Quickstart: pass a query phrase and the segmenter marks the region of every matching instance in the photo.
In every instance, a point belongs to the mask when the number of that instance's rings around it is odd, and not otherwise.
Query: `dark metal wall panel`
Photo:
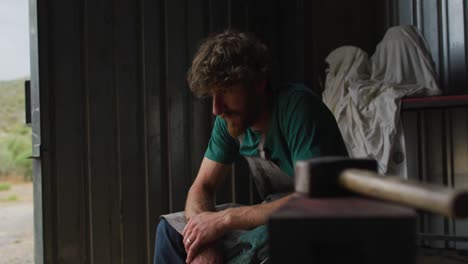
[[[371,56],[383,35],[386,18],[385,1],[373,1],[371,0],[359,1],[360,4],[350,1],[328,0],[330,1],[304,1],[304,5],[307,9],[303,13],[304,18],[296,22],[300,25],[302,20],[307,22],[302,25],[303,45],[296,48],[297,52],[292,61],[299,61],[301,57],[306,66],[304,72],[300,73],[305,75],[300,81],[304,79],[307,84],[317,91],[320,90],[318,85],[324,82],[326,65],[325,58],[334,50],[342,46],[356,46],[362,48]],[[285,50],[284,56],[288,57],[288,50]],[[290,41],[290,38],[286,38],[285,41]],[[301,38],[297,41],[301,44]],[[298,6],[299,10],[303,7]],[[303,54],[307,55],[304,59]],[[297,72],[301,72],[293,68]]]
[[[462,94],[467,93],[466,81],[467,69],[466,53],[467,25],[467,14],[466,1],[460,0],[415,0],[411,1],[403,0],[394,0],[392,8],[399,10],[397,20],[391,23],[391,25],[397,25],[412,24],[418,27],[422,32],[428,43],[434,59],[439,77],[441,87],[446,94]]]
[[[149,263],[152,257],[149,234],[148,211],[146,162],[144,153],[145,139],[145,94],[142,90],[142,35],[141,2],[82,1],[62,2],[38,1],[39,56],[40,92],[43,141],[41,147],[43,208],[43,225],[44,253],[36,253],[38,263]]]
[[[397,6],[399,23],[402,24],[413,24],[414,22],[414,17],[413,19],[414,11],[414,1],[412,0],[394,0]]]
[[[37,34],[36,38],[30,40],[33,45],[37,45],[37,49],[32,51],[32,58],[37,61],[32,64],[32,76],[31,80],[32,94],[32,102],[38,100],[36,115],[32,115],[33,122],[37,120],[36,126],[33,125],[33,134],[40,135],[38,151],[35,155],[33,173],[35,190],[34,194],[35,216],[35,226],[40,226],[40,229],[35,229],[35,243],[41,243],[35,246],[35,263],[44,264],[42,263],[52,262],[57,254],[56,224],[56,203],[55,199],[56,185],[53,180],[53,162],[54,156],[51,145],[53,136],[53,131],[52,106],[54,101],[51,95],[52,69],[50,61],[41,58],[49,58],[51,53],[51,34],[50,29],[46,28],[49,24],[47,15],[50,11],[49,3],[31,0],[29,8],[35,8],[35,16],[30,16],[31,23],[36,25],[32,29]],[[37,174],[41,177],[36,178]],[[39,205],[36,201],[40,201]]]
[[[230,9],[229,10],[231,0],[207,0],[208,4],[209,16],[209,32],[220,32],[224,30],[229,24],[230,18],[232,14],[229,13]]]
[[[466,170],[468,147],[466,143],[468,132],[465,127],[468,117],[466,110],[459,109],[455,110],[443,110],[419,111],[412,113],[405,113],[403,122],[405,131],[407,154],[408,172],[410,176],[418,175],[417,179],[457,187],[466,186],[467,181]],[[464,94],[468,92],[466,76],[467,71],[466,60],[467,45],[466,40],[467,18],[466,1],[458,0],[416,0],[410,1],[396,0],[391,7],[398,10],[398,14],[389,25],[412,24],[418,27],[426,38],[435,63],[441,89],[447,94]],[[466,236],[468,228],[463,222],[446,219],[428,214],[422,214],[420,220],[420,232],[425,233],[431,233],[450,236]],[[424,241],[430,246],[467,248],[467,244],[449,242],[445,243]],[[414,127],[414,121],[419,125]]]
[[[147,200],[148,204],[146,209],[148,213],[147,225],[148,231],[148,238],[146,247],[148,251],[147,254],[152,255],[154,244],[156,227],[159,216],[170,211],[169,204],[169,178],[167,162],[167,148],[166,111],[165,74],[165,66],[164,57],[165,43],[160,36],[164,35],[164,1],[142,0],[142,15],[144,64],[143,71],[144,75],[143,80],[144,93],[146,98],[146,138],[145,151],[147,159],[147,180],[148,184],[146,188],[148,195]]]
[[[452,179],[452,184],[456,186],[463,186],[468,187],[468,115],[468,111],[465,109],[452,110],[452,127],[453,149],[453,174],[451,175]],[[454,224],[454,229],[450,231],[459,236],[468,237],[468,225],[467,221],[456,220]],[[457,242],[456,247],[460,249],[468,249],[468,243]]]
[[[85,75],[86,107],[85,114],[87,130],[86,137],[87,158],[86,162],[88,190],[86,194],[88,202],[88,229],[87,233],[91,236],[88,245],[89,258],[96,262],[108,263],[119,259],[121,255],[119,243],[120,238],[119,209],[119,203],[113,203],[111,198],[117,195],[118,181],[101,176],[106,174],[118,176],[117,145],[118,138],[114,132],[117,127],[115,115],[117,107],[115,102],[116,94],[114,87],[114,74],[113,67],[108,67],[114,60],[114,54],[112,49],[113,35],[111,29],[113,25],[113,9],[109,7],[107,1],[86,1],[84,13],[88,19],[84,20],[85,46],[85,60],[86,68]]]
[[[466,49],[465,36],[466,32],[465,17],[467,11],[465,1],[461,0],[447,0],[447,29],[448,35],[447,44],[449,52],[449,63],[448,67],[449,75],[448,77],[450,90],[459,93],[467,93],[467,88],[466,86],[467,82],[466,77],[467,73],[466,60]]]
[[[304,0],[295,0],[287,2],[282,0],[279,4],[280,11],[282,15],[277,18],[279,30],[277,37],[279,42],[278,52],[279,70],[281,79],[279,81],[303,82],[305,80],[304,63],[304,37],[306,33],[304,29],[304,16],[306,12],[313,16],[314,10],[304,10]]]
[[[191,115],[189,128],[190,138],[190,146],[187,151],[190,151],[191,159],[190,170],[189,175],[193,181],[196,176],[203,157],[201,154],[205,152],[211,132],[211,110],[211,100],[207,99],[199,100],[195,99],[193,95],[190,94],[189,106]],[[201,0],[194,0],[192,1],[188,1],[188,9],[187,26],[188,26],[187,47],[189,56],[187,56],[186,61],[188,66],[191,62],[191,55],[195,53],[201,40],[200,41],[200,36],[204,36],[204,32],[207,32],[208,22],[206,18],[208,10],[205,7],[205,1]]]
[[[47,252],[45,263],[56,263],[61,260],[83,263],[147,263],[151,262],[154,243],[154,233],[159,215],[183,209],[186,194],[203,155],[211,128],[210,102],[195,100],[187,88],[184,78],[191,57],[201,39],[206,36],[207,21],[205,16],[207,1],[162,1],[154,2],[102,1],[96,2],[77,1],[67,9],[59,5],[55,7],[63,12],[57,15],[48,8],[41,10],[41,16],[48,19],[39,25],[61,49],[53,49],[42,44],[41,57],[48,64],[42,65],[42,72],[51,71],[53,76],[43,75],[42,85],[54,81],[43,92],[44,113],[45,149],[50,147],[50,152],[44,152],[42,159],[46,179],[43,185],[48,203],[43,212],[52,212],[45,217]],[[62,29],[71,19],[73,25],[66,33],[50,27],[51,23]],[[188,8],[198,10],[199,14],[179,12]],[[73,9],[73,16],[66,12]],[[232,190],[232,183],[225,187]]]
[[[447,181],[446,169],[447,169],[444,159],[444,154],[446,151],[445,141],[446,137],[444,137],[443,133],[445,129],[445,125],[442,111],[435,110],[431,110],[426,113],[427,120],[426,118],[423,128],[426,134],[423,143],[425,146],[425,152],[427,153],[426,160],[426,165],[424,177],[423,181],[434,183],[440,185],[446,185]],[[423,214],[423,225],[425,232],[439,234],[444,234],[444,218],[436,215]],[[430,243],[434,246],[443,246],[439,241],[434,243]]]
[[[188,160],[190,153],[188,149],[189,144],[188,137],[188,128],[185,124],[189,117],[188,101],[189,97],[189,92],[184,78],[187,67],[187,19],[186,21],[187,8],[186,1],[181,0],[166,1],[166,36],[165,34],[166,48],[167,101],[168,113],[168,139],[169,171],[171,186],[171,211],[179,211],[184,209],[186,196],[191,179]]]
[[[230,22],[232,17],[240,18],[240,14],[231,14],[231,0],[208,0],[209,13],[208,26],[210,32],[215,33],[221,32],[225,29],[230,27]],[[215,195],[215,204],[221,204],[228,203],[232,202],[232,196],[233,188],[232,184],[233,174],[231,170],[222,182],[217,191]],[[241,28],[236,28],[237,30],[241,30]],[[239,11],[239,9],[235,9],[233,10]]]
[[[418,128],[418,113],[414,112],[409,112],[407,113],[403,113],[400,119],[404,128],[405,145],[406,149],[405,153],[406,153],[407,166],[408,178],[414,180],[419,180],[419,173],[418,158],[419,154],[418,152],[419,142],[420,138]],[[417,162],[408,162],[411,160]]]
[[[432,183],[453,187],[468,187],[467,169],[468,145],[468,132],[467,127],[468,121],[466,109],[442,109],[440,110],[421,110],[413,112],[404,112],[402,121],[405,132],[406,154],[409,178]],[[463,221],[456,221],[427,213],[421,211],[419,221],[419,232],[426,234],[433,234],[445,236],[458,236],[467,237],[468,227]],[[467,249],[467,243],[454,242],[430,241],[423,241],[425,246]]]
[[[238,29],[248,30],[249,20],[249,2],[251,2],[252,1],[244,0],[229,0],[228,3],[228,23],[229,27],[233,28]]]
[[[442,49],[440,41],[439,41],[441,37],[440,33],[440,20],[441,14],[439,13],[434,14],[434,10],[438,10],[440,2],[439,0],[426,0],[421,3],[422,15],[422,20],[419,24],[422,32],[426,39],[429,45],[429,48],[433,57],[434,61],[440,63],[435,63],[436,72],[440,75],[440,70],[443,66],[439,56]]]
[[[119,260],[123,263],[144,263],[149,261],[144,244],[147,232],[145,210],[146,206],[145,169],[143,146],[143,137],[147,135],[144,131],[144,112],[147,110],[142,108],[142,78],[141,27],[141,11],[140,7],[141,1],[132,1],[119,0],[113,1],[114,5],[114,55],[114,74],[116,97],[116,110],[117,160],[117,175],[111,176],[110,180],[118,183],[115,190],[118,194],[114,203],[118,203],[120,208],[120,247],[121,255]]]
[[[84,150],[84,118],[82,114],[84,102],[83,97],[84,91],[80,88],[84,85],[82,80],[83,72],[83,48],[81,36],[74,34],[83,31],[82,15],[83,6],[81,2],[67,3],[54,0],[50,13],[63,23],[52,24],[54,34],[62,36],[61,38],[53,38],[50,44],[54,54],[49,58],[52,64],[58,66],[53,68],[53,75],[51,79],[51,84],[54,88],[55,110],[52,114],[54,123],[61,126],[61,130],[55,130],[53,141],[54,153],[56,157],[60,157],[60,162],[55,163],[53,170],[53,175],[56,186],[56,231],[57,253],[56,260],[60,262],[66,260],[70,263],[82,263],[86,257],[83,238],[87,234],[82,232],[85,224],[82,212],[86,208],[84,204],[84,183],[85,175],[83,154]]]

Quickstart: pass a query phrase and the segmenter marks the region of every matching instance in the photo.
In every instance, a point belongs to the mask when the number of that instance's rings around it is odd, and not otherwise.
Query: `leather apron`
[[[259,196],[263,199],[263,203],[273,201],[283,197],[293,192],[294,188],[293,178],[284,172],[274,163],[269,158],[269,154],[264,150],[265,134],[262,134],[258,147],[260,157],[254,157],[244,156],[249,166],[250,173],[258,191]],[[243,249],[245,252],[245,248],[239,243],[241,237],[251,231],[241,230],[236,230],[226,234],[222,239],[225,251],[225,261],[234,263],[228,259],[234,259]],[[170,225],[181,234],[186,224],[186,219],[183,211],[175,213],[163,215],[161,217],[166,219]],[[243,205],[233,203],[217,205],[215,210],[220,211],[229,208],[242,206]],[[241,146],[243,141],[244,135],[242,135],[238,138]],[[251,263],[255,263],[255,261],[250,261]]]

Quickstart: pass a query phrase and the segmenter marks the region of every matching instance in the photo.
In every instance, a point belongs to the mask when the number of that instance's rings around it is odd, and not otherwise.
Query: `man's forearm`
[[[293,193],[287,196],[272,202],[255,205],[232,208],[222,211],[226,216],[228,220],[228,225],[227,229],[232,230],[238,229],[245,230],[249,230],[264,224],[266,224],[267,220],[271,213],[293,198]]]
[[[202,212],[209,211],[214,211],[214,194],[216,189],[219,185],[230,168],[229,164],[223,164],[209,159],[205,157],[203,160],[196,178],[189,191],[186,202],[185,213],[187,219]]]
[[[187,252],[187,261],[190,262],[200,248],[213,242],[215,242],[227,232],[238,229],[249,230],[261,225],[265,224],[271,213],[290,200],[295,195],[293,194],[272,202],[251,206],[232,208],[217,212],[205,212],[214,208],[213,202],[207,203],[207,201],[212,201],[212,192],[201,191],[193,186],[190,191],[186,209],[187,224],[182,233],[185,243],[185,248]],[[211,194],[211,197],[207,197],[206,194]]]
[[[206,211],[214,211],[214,196],[212,191],[205,187],[196,185],[193,185],[190,189],[188,194],[186,203],[185,212],[186,219],[188,219],[192,216]]]

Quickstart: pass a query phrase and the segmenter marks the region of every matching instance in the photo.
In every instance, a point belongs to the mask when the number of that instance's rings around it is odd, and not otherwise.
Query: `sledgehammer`
[[[400,204],[411,207],[429,211],[438,214],[453,218],[464,218],[468,217],[468,190],[455,189],[408,180],[393,176],[383,176],[376,173],[377,169],[377,164],[375,160],[361,159],[353,159],[338,157],[325,157],[302,161],[298,161],[295,166],[295,188],[296,192],[307,196],[316,198],[325,197],[337,197],[349,195],[355,193]]]

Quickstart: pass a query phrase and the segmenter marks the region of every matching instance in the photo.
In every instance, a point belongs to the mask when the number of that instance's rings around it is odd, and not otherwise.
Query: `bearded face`
[[[249,126],[248,122],[247,122],[245,114],[239,113],[234,113],[232,114],[222,114],[221,117],[222,118],[226,121],[228,130],[230,135],[234,138],[236,138],[243,134]]]
[[[235,85],[228,88],[222,89],[224,90],[213,97],[213,113],[216,115],[220,115],[227,123],[228,131],[233,138],[236,138],[245,132],[247,128],[253,124],[258,117],[260,112],[260,106],[254,102],[257,100],[253,89],[248,89],[241,85]]]

